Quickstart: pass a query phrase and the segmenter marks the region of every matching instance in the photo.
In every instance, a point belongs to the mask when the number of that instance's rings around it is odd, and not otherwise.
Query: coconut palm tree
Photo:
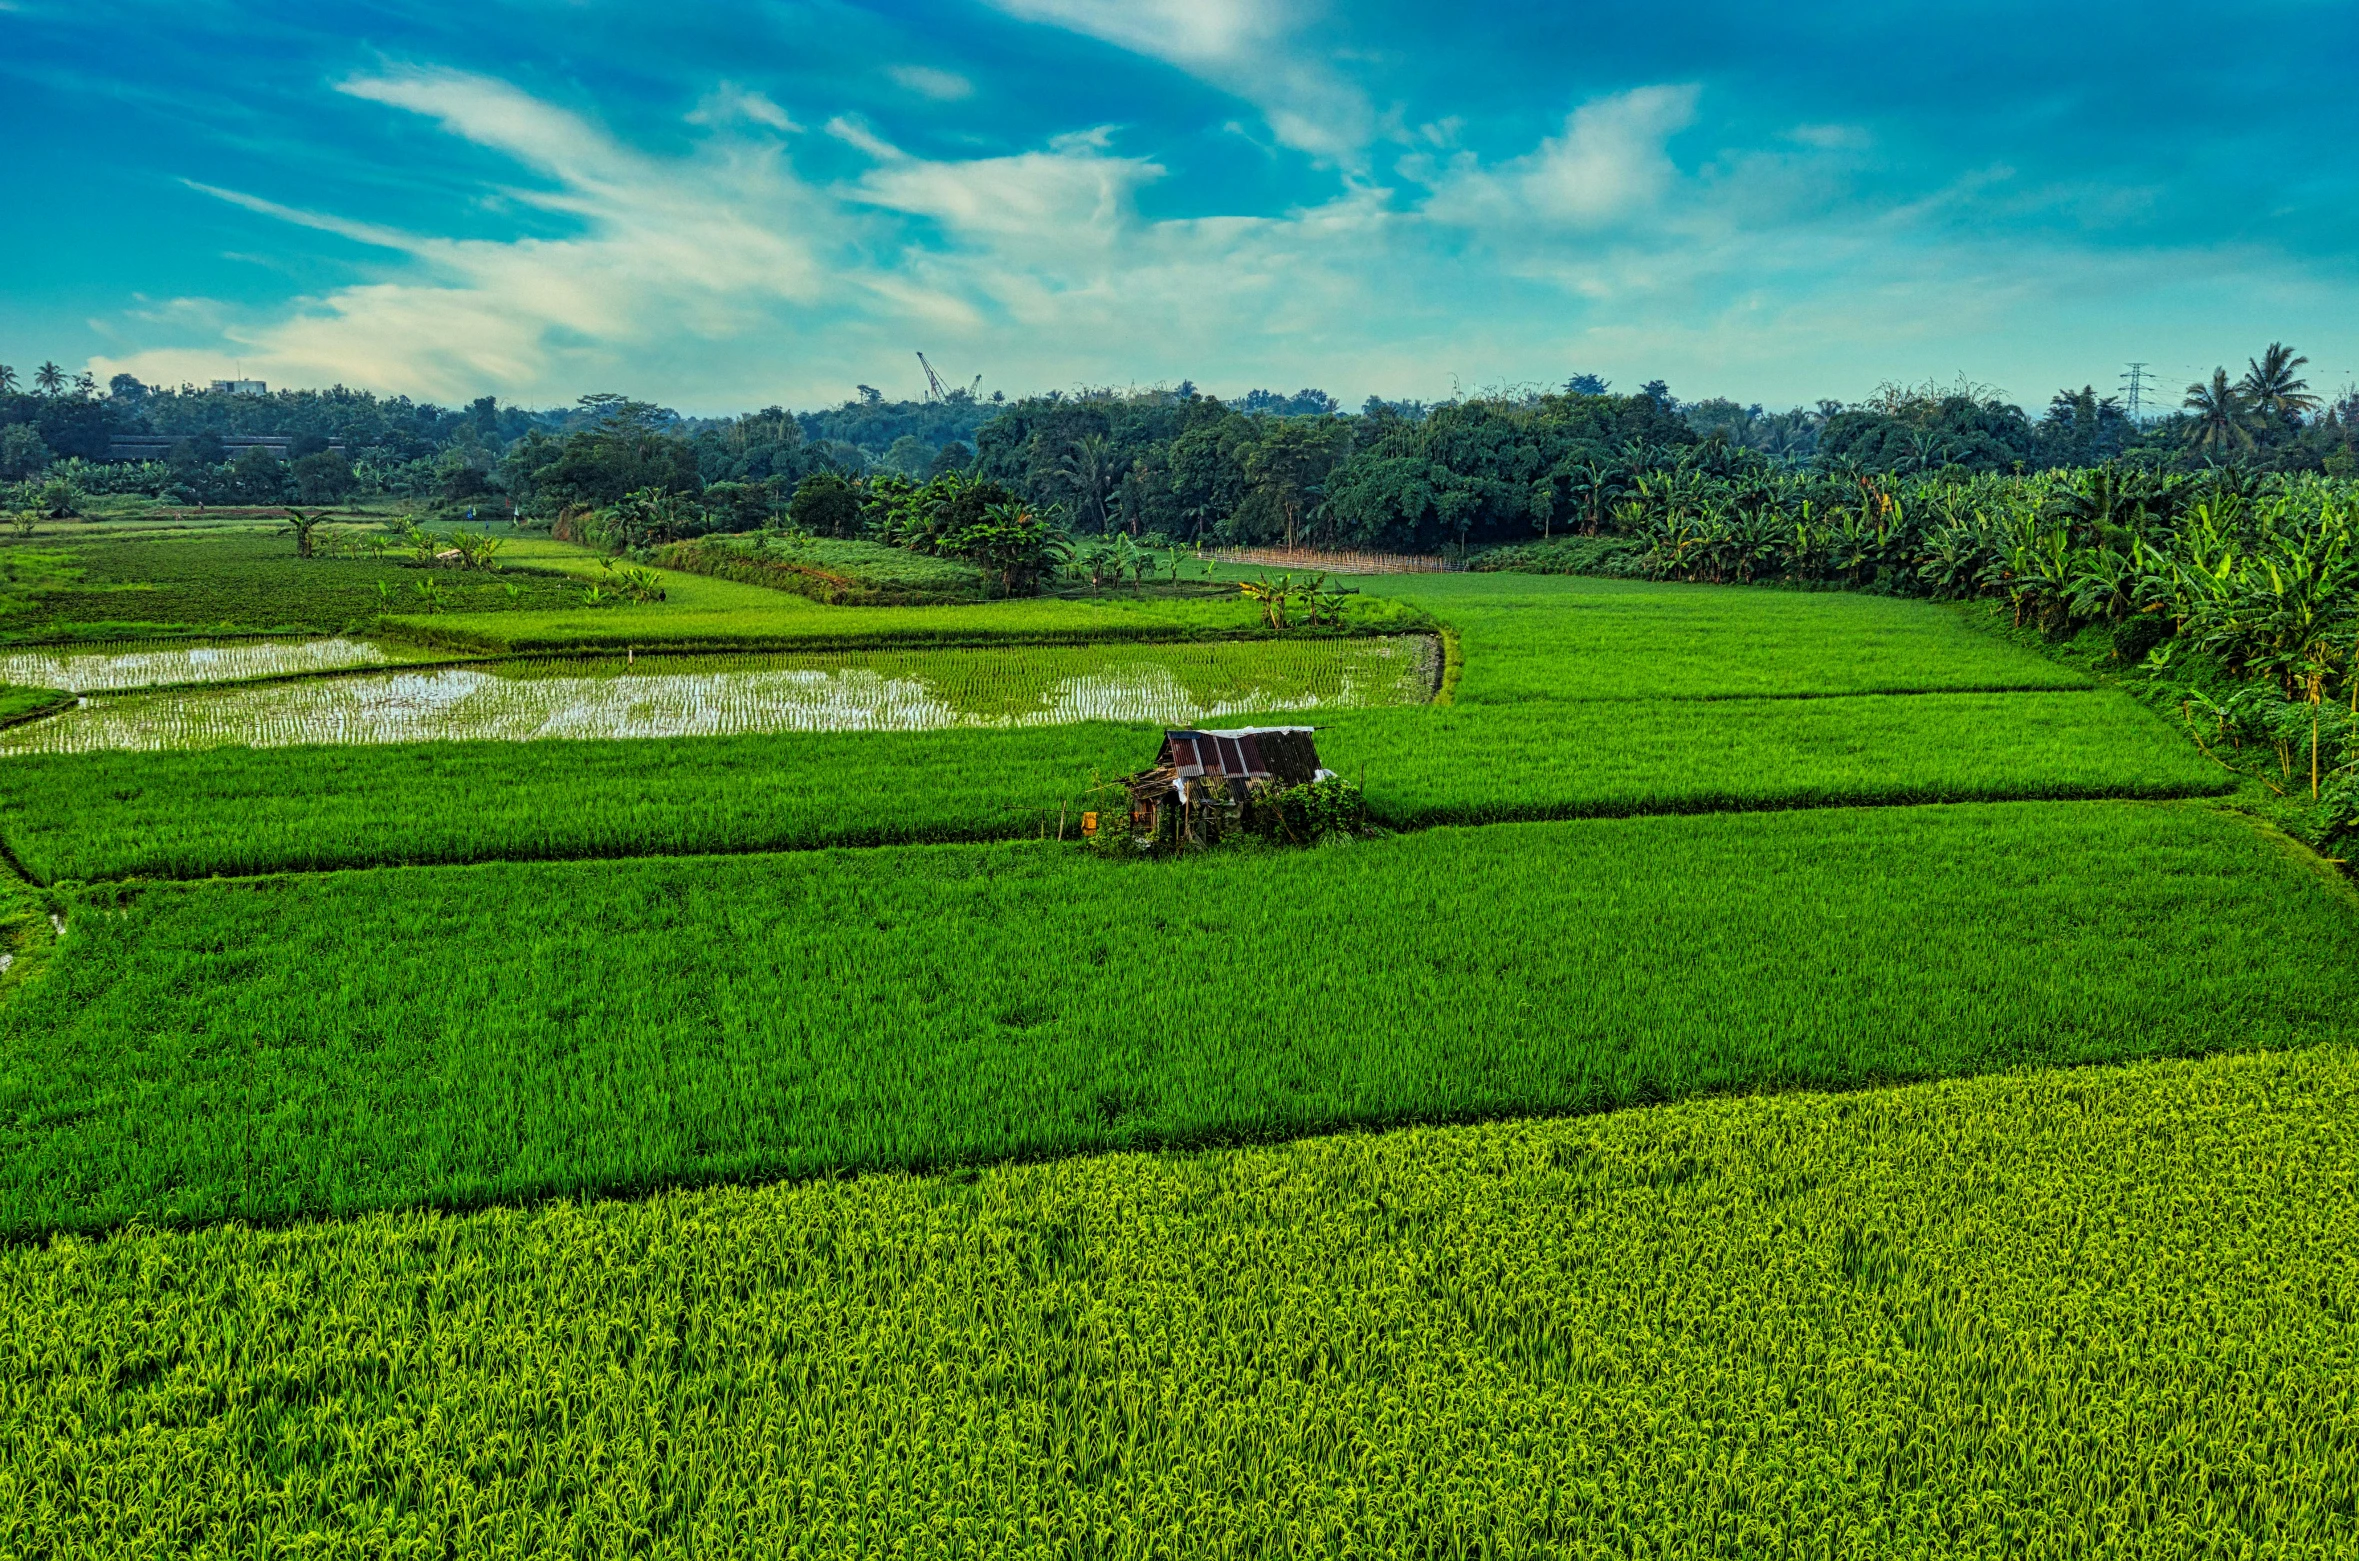
[[[1072,441],[1069,450],[1059,458],[1057,472],[1059,480],[1077,494],[1077,516],[1094,524],[1094,530],[1102,532],[1110,528],[1106,500],[1117,479],[1114,467],[1114,452],[1107,437],[1101,434],[1091,434]]]
[[[2189,443],[2200,449],[2222,452],[2251,447],[2255,442],[2248,420],[2250,411],[2241,391],[2230,383],[2223,367],[2216,368],[2209,384],[2198,382],[2189,384],[2183,406],[2194,415],[2190,422]]]
[[[2259,360],[2248,360],[2248,372],[2235,387],[2255,411],[2270,415],[2288,424],[2298,422],[2301,417],[2318,409],[2319,399],[2309,392],[2306,380],[2297,377],[2295,371],[2308,363],[2306,356],[2299,356],[2281,343],[2271,343]]]
[[[14,367],[0,362],[0,394],[14,393],[18,386],[18,376]]]
[[[57,395],[64,389],[65,375],[61,367],[52,361],[44,361],[35,373],[34,384],[44,395]]]

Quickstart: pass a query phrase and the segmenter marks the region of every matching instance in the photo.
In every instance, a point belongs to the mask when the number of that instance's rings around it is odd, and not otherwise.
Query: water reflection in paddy
[[[0,651],[0,682],[79,693],[193,683],[227,682],[387,665],[420,657],[359,640],[332,637],[312,640],[195,641],[182,643],[128,642],[51,649],[31,648]]]
[[[875,653],[548,661],[401,670],[219,688],[97,695],[59,716],[0,732],[0,754],[481,739],[601,738],[1044,725],[1097,719],[1185,724],[1246,712],[1419,703],[1431,697],[1438,672],[1439,646],[1427,635],[1379,638],[1143,646],[1020,647]]]

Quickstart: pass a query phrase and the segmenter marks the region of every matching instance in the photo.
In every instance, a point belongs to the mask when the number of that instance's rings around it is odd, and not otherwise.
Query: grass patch
[[[1475,556],[1467,567],[1477,572],[1508,572],[1553,575],[1557,574],[1618,576],[1627,574],[1630,561],[1645,553],[1645,545],[1636,538],[1613,535],[1561,535],[1546,539],[1493,547]]]
[[[1089,722],[1006,731],[861,732],[542,744],[484,742],[135,753],[25,754],[0,760],[0,812],[9,845],[42,881],[148,875],[179,877],[379,864],[669,854],[1034,836],[1080,806],[1090,779],[1135,771],[1154,756],[1155,728]],[[1393,826],[1855,803],[2202,794],[2228,779],[2134,703],[2104,693],[2078,692],[1780,701],[1578,703],[1318,711],[1322,757],[1349,780],[1365,779],[1374,816]]]
[[[1244,1151],[1066,1161],[948,1178],[882,1177],[578,1205],[61,1241],[0,1251],[0,1379],[9,1387],[0,1475],[16,1545],[47,1557],[198,1551],[225,1533],[260,1551],[610,1554],[622,1529],[646,1555],[1469,1555],[1868,1555],[1909,1558],[2343,1556],[2359,1541],[2348,1492],[2359,1449],[2349,1255],[2359,1243],[2348,1187],[2359,1180],[2359,1060],[2335,1049],[1986,1079],[1861,1095],[1703,1102],[1610,1118],[1356,1135]]]
[[[1221,598],[1186,599],[1052,598],[938,606],[833,607],[734,581],[704,580],[762,594],[764,602],[718,608],[676,607],[670,602],[533,612],[453,613],[424,617],[397,614],[382,620],[385,629],[421,644],[484,654],[529,654],[623,648],[688,651],[886,648],[1106,641],[1144,642],[1265,637],[1267,632],[1252,605]],[[1431,620],[1404,603],[1356,597],[1347,611],[1346,632],[1393,634],[1421,631]],[[1296,630],[1300,637],[1321,637],[1334,631]],[[701,579],[665,570],[665,580]]]
[[[0,1017],[0,1231],[297,1214],[1281,1135],[1346,1125],[1591,1110],[1712,1091],[1846,1084],[2295,1043],[2342,1027],[2359,990],[2359,933],[2339,892],[2235,817],[2181,805],[2096,804],[1868,810],[1448,830],[1326,849],[1141,865],[1022,844],[732,859],[407,870],[84,891],[53,963]]]

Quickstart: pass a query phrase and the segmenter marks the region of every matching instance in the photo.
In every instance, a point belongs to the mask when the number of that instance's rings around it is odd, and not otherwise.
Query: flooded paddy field
[[[311,639],[194,640],[185,642],[129,641],[50,648],[21,648],[0,652],[0,682],[79,693],[277,678],[430,659],[447,660],[447,655],[337,636]]]
[[[1238,713],[1422,703],[1438,686],[1441,650],[1430,635],[1378,638],[791,654],[536,660],[372,672],[227,686],[109,693],[101,683],[74,709],[0,733],[0,758],[12,754],[467,740],[585,739],[791,732],[1041,726],[1090,720],[1195,724]]]

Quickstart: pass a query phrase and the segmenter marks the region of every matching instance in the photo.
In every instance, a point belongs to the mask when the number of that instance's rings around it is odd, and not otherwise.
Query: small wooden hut
[[[1285,788],[1332,778],[1333,772],[1320,766],[1312,728],[1297,726],[1216,730],[1168,729],[1155,766],[1123,779],[1131,801],[1132,835],[1159,838],[1166,826],[1168,810],[1177,810],[1176,833],[1201,839],[1200,821],[1206,813],[1234,814],[1255,786]]]

